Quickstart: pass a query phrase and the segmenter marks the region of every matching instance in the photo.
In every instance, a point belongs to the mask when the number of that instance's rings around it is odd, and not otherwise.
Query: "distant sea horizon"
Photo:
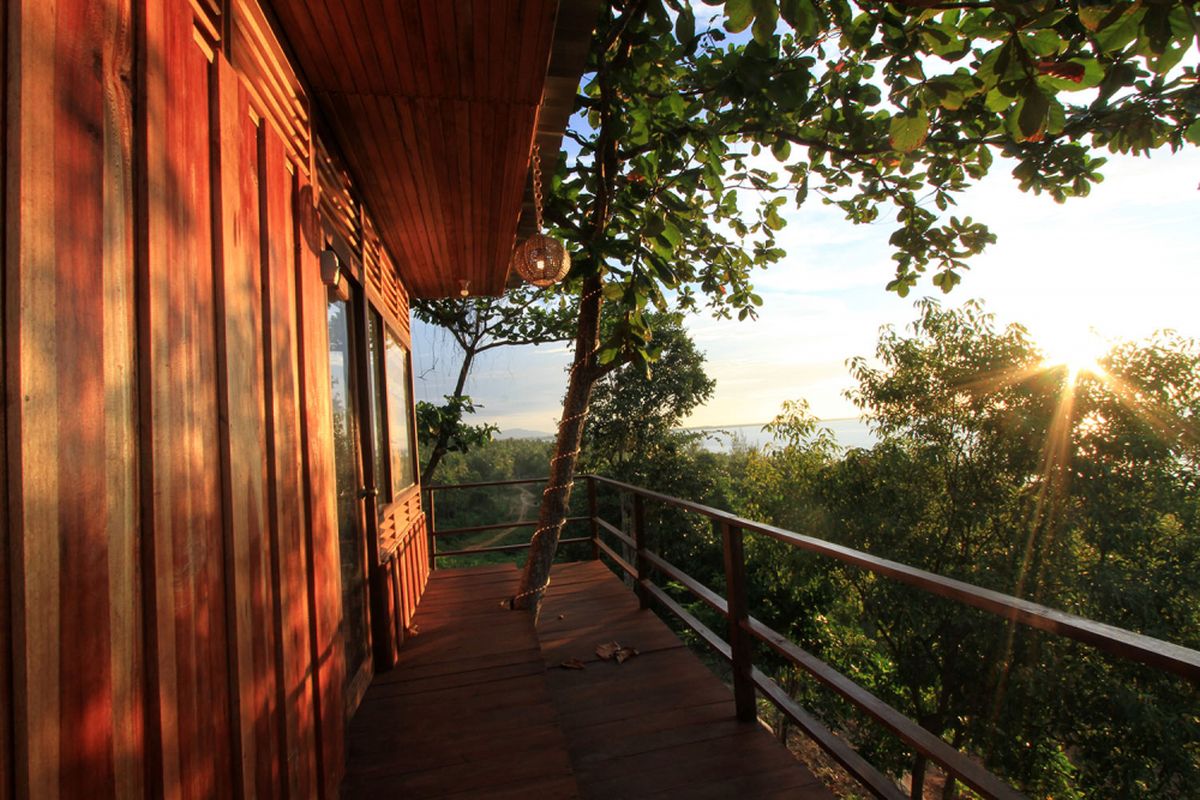
[[[771,435],[763,430],[767,422],[758,423],[722,426],[701,426],[678,429],[683,431],[704,434],[703,446],[707,449],[718,452],[730,452],[736,444],[760,449],[772,441]],[[878,442],[866,422],[856,417],[817,420],[817,428],[826,428],[832,433],[837,444],[844,449],[863,448],[871,448]]]
[[[675,429],[684,432],[703,433],[702,446],[713,452],[731,452],[736,444],[748,447],[761,448],[771,441],[771,436],[762,430],[767,422],[731,425],[699,426]],[[817,426],[829,429],[837,442],[843,449],[862,448],[872,448],[877,441],[866,423],[855,417],[817,420]],[[520,439],[553,440],[554,433],[518,428],[512,428],[498,432],[496,439]]]

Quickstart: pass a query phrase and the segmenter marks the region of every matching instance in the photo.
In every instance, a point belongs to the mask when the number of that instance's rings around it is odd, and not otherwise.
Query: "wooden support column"
[[[746,628],[749,618],[745,577],[745,561],[742,529],[723,521],[713,523],[719,528],[723,544],[728,610],[728,632],[732,655],[733,680],[737,718],[743,722],[753,722],[756,718],[755,688],[752,677],[752,642]]]

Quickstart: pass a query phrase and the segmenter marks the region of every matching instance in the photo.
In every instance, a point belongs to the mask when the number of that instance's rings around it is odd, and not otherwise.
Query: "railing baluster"
[[[437,569],[436,561],[437,561],[435,530],[435,491],[432,487],[425,490],[427,494],[427,526],[428,548],[430,567],[431,572]]]
[[[649,608],[649,593],[645,591],[642,582],[649,578],[649,568],[648,561],[645,556],[646,544],[644,499],[640,493],[634,493],[633,500],[633,531],[636,551],[635,556],[635,564],[637,572],[637,579],[635,587],[641,608],[645,609]]]
[[[599,536],[598,513],[598,505],[596,483],[594,477],[590,475],[587,477],[588,503],[592,544],[592,559],[597,561],[600,557]]]
[[[755,688],[752,673],[753,666],[752,641],[745,627],[749,618],[745,576],[745,562],[742,529],[722,521],[715,521],[721,536],[723,545],[728,615],[729,640],[731,648],[734,691],[737,718],[743,722],[751,722],[756,720]]]

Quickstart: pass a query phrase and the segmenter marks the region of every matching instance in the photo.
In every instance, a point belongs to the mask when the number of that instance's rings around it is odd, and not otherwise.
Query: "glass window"
[[[367,595],[364,540],[358,528],[358,455],[355,406],[355,392],[353,363],[354,339],[350,305],[341,301],[329,302],[327,310],[335,471],[336,477],[339,544],[342,577],[344,637],[347,663],[347,682],[351,682],[368,659]]]
[[[385,347],[391,472],[393,488],[396,495],[416,482],[416,473],[414,463],[415,450],[412,437],[409,362],[409,353],[401,344],[398,337],[389,329],[385,329]]]
[[[384,428],[384,398],[382,376],[384,367],[382,341],[383,324],[380,315],[371,308],[368,313],[368,389],[371,407],[372,457],[377,493],[377,515],[382,519],[385,507],[391,502],[393,497],[392,486],[388,479],[387,464],[387,432]]]

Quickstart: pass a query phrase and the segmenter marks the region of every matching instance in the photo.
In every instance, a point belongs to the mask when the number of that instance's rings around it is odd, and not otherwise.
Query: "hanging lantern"
[[[561,242],[554,238],[543,234],[541,173],[539,146],[535,143],[532,156],[534,201],[536,232],[515,248],[511,265],[523,279],[532,284],[541,287],[549,286],[564,279],[571,268],[570,256]]]
[[[551,286],[565,278],[570,268],[570,257],[560,241],[539,232],[534,234],[517,246],[513,258],[513,266],[521,277],[528,282],[539,287]]]

